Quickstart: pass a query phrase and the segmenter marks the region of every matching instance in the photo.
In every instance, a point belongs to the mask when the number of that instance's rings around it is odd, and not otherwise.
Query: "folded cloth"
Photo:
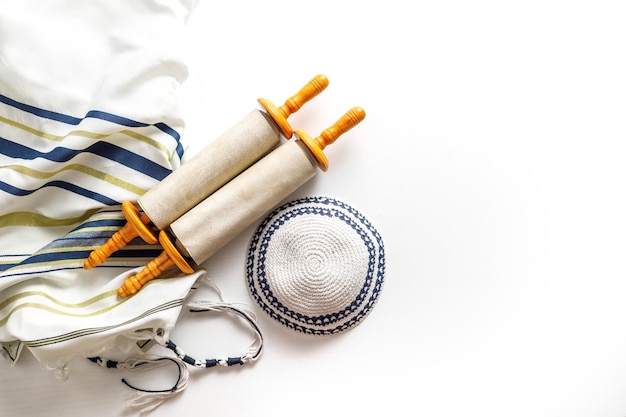
[[[94,0],[90,2],[3,0],[0,16],[0,352],[14,365],[25,349],[60,378],[67,378],[72,358],[83,357],[108,368],[144,370],[170,363],[177,364],[179,378],[174,387],[157,392],[134,387],[138,396],[127,405],[147,412],[186,387],[189,367],[238,366],[258,358],[262,350],[263,338],[252,314],[238,306],[218,301],[197,300],[195,289],[207,281],[202,268],[186,276],[174,271],[169,277],[152,280],[135,295],[119,300],[116,292],[125,280],[162,252],[158,245],[147,245],[137,237],[96,269],[85,270],[82,265],[91,251],[105,243],[125,222],[120,203],[137,199],[178,167],[184,154],[180,136],[184,126],[178,90],[188,74],[181,48],[184,25],[197,0]],[[192,313],[219,312],[239,318],[250,327],[255,338],[244,354],[220,359],[194,359],[168,338],[184,310]],[[171,353],[156,356],[146,351],[156,342]]]
[[[86,271],[81,267],[90,250],[104,243],[124,222],[119,203],[136,199],[179,166],[183,152],[180,135],[184,126],[177,90],[188,74],[181,47],[184,25],[196,2],[191,0],[98,0],[89,2],[4,0],[0,9],[0,344],[5,355],[14,363],[25,347],[38,359],[63,376],[72,357],[101,355],[115,348],[125,352],[136,348],[138,339],[160,338],[164,342],[176,321],[183,302],[200,273],[174,279],[158,280],[127,300],[119,300],[114,293],[134,267],[142,267],[160,251],[137,240],[111,258],[102,268]]]

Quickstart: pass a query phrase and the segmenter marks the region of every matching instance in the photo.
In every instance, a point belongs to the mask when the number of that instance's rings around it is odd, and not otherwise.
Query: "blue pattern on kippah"
[[[248,285],[252,295],[263,310],[273,318],[288,327],[300,332],[312,334],[332,334],[341,332],[355,325],[367,315],[377,301],[384,280],[385,266],[384,246],[380,235],[367,219],[355,209],[340,201],[325,197],[308,197],[287,203],[272,212],[258,227],[252,239],[249,250],[246,268]],[[309,316],[290,310],[275,297],[267,281],[265,266],[265,257],[272,237],[279,228],[288,221],[304,214],[322,215],[342,220],[360,236],[369,253],[368,268],[364,284],[356,298],[344,309],[336,313],[320,316]],[[348,321],[333,328],[318,329],[310,326],[329,326],[348,317],[356,312],[358,313]],[[360,225],[353,219],[334,207],[338,207],[353,215],[362,224]],[[257,290],[254,284],[255,272],[262,295]],[[296,206],[303,206],[289,211],[275,218],[280,213]],[[306,204],[322,204],[329,207],[306,206]],[[257,265],[255,271],[255,255],[258,251]],[[369,237],[366,230],[374,237],[375,243]],[[370,299],[366,298],[371,289]],[[376,256],[376,246],[378,246],[378,256]]]

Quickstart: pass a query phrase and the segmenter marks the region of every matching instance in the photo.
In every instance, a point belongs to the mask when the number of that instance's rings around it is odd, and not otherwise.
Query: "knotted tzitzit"
[[[289,202],[270,213],[259,226],[250,243],[246,269],[248,286],[252,296],[266,313],[287,327],[300,332],[319,335],[338,333],[359,324],[368,314],[376,303],[384,281],[385,259],[383,242],[378,232],[362,214],[345,203],[326,197],[310,197]]]

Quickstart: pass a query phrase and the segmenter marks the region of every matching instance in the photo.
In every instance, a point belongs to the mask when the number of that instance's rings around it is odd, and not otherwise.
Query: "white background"
[[[253,109],[261,96],[280,104],[317,73],[324,73],[331,82],[327,90],[290,119],[292,125],[315,136],[353,106],[363,106],[367,119],[325,150],[331,165],[288,199],[319,194],[343,200],[365,214],[383,236],[387,258],[386,280],[378,304],[362,325],[335,337],[312,337],[294,333],[274,322],[253,304],[244,280],[245,253],[256,224],[205,263],[227,301],[246,303],[255,309],[267,342],[260,361],[243,367],[193,371],[186,391],[158,408],[151,416],[245,416],[404,415],[438,417],[455,416],[626,417],[626,200],[623,187],[626,176],[626,12],[620,1],[470,1],[404,2],[330,1],[302,2],[272,0],[261,2],[200,2],[188,23],[189,78],[182,90],[187,122],[185,134],[189,157]],[[121,374],[75,360],[69,381],[58,382],[26,353],[17,367],[1,369],[14,394],[7,415],[117,416],[123,414],[127,388],[120,383]],[[224,348],[230,355],[241,354],[249,340],[235,328],[209,320],[192,323],[182,321],[175,334],[189,353],[201,357]]]

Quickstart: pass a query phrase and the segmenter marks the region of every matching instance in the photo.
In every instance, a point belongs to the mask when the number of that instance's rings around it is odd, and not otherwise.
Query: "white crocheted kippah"
[[[273,318],[292,329],[309,334],[333,334],[349,329],[362,321],[376,303],[384,280],[385,265],[384,246],[379,234],[366,218],[353,208],[342,202],[326,197],[309,197],[289,202],[272,212],[259,226],[251,241],[247,261],[247,279],[250,292],[261,308]]]

